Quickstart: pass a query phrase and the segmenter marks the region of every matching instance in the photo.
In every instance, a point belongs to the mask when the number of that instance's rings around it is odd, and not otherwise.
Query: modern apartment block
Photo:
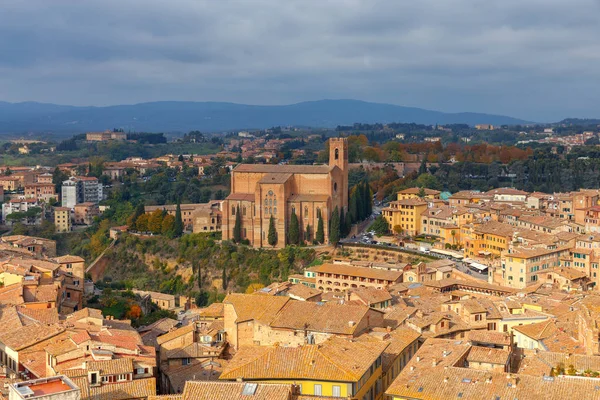
[[[74,208],[75,205],[80,203],[89,202],[97,204],[103,199],[103,191],[102,184],[94,177],[87,177],[77,176],[63,182],[63,184],[61,189],[62,207]]]

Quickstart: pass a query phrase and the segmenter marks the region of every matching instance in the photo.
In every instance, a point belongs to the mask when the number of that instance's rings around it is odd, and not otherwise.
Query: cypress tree
[[[288,236],[288,240],[289,244],[298,244],[300,239],[299,226],[298,218],[297,217],[294,209],[292,209],[292,213],[290,223]]]
[[[223,290],[226,290],[228,285],[227,278],[227,269],[226,265],[223,266],[222,277],[222,286]]]
[[[347,218],[352,222],[350,223],[354,223],[358,221],[358,207],[357,196],[357,192],[356,188],[351,192],[350,199],[349,209],[348,211]]]
[[[242,239],[241,236],[242,231],[241,224],[241,218],[239,204],[236,209],[236,213],[235,222],[233,230],[233,238],[234,242],[239,243],[240,243]]]
[[[339,241],[340,237],[340,214],[338,210],[337,205],[332,214],[330,225],[329,234],[329,240],[330,244],[336,245]]]
[[[344,230],[344,237],[346,237],[350,234],[352,227],[352,223],[349,217],[348,218],[348,214],[346,214]]]
[[[305,241],[310,242],[311,238],[311,228],[310,224],[307,224],[304,234],[304,237]]]
[[[341,237],[345,237],[347,236],[346,229],[346,218],[343,207],[340,211],[340,235]]]
[[[363,194],[363,187],[362,183],[358,183],[355,189],[356,207],[356,221],[360,221],[364,220],[365,216],[364,217]]]
[[[318,224],[315,238],[318,243],[324,243],[324,229],[322,216],[319,213],[318,218]]]
[[[277,234],[275,225],[275,221],[273,215],[271,215],[269,223],[268,240],[268,244],[274,247],[277,243]]]
[[[373,210],[372,208],[373,204],[373,200],[369,183],[365,181],[366,202],[366,214],[365,218],[370,216],[372,214]]]
[[[180,203],[178,201],[176,208],[175,220],[173,228],[173,233],[175,237],[179,237],[183,234],[184,226],[182,218]]]

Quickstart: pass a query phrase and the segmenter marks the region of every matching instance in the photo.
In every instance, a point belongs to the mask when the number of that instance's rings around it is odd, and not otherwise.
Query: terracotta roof
[[[23,296],[26,303],[35,302],[33,303],[55,302],[58,297],[58,288],[54,283],[49,285],[27,286],[23,286]]]
[[[86,261],[81,257],[72,255],[66,255],[58,257],[52,259],[59,263],[73,263],[82,262]]]
[[[82,400],[124,400],[142,398],[147,398],[148,396],[156,394],[156,382],[155,378],[145,378],[114,384],[105,384],[98,386],[90,386],[87,384],[86,392],[89,393],[88,397],[84,396],[84,392],[82,389]],[[85,382],[87,383],[87,378],[85,378]]]
[[[519,364],[519,373],[539,376],[550,375],[552,368],[562,364],[566,368],[571,365],[578,371],[584,371],[588,370],[600,372],[600,356],[577,354],[572,354],[559,352],[539,351],[533,351],[526,351],[522,359]]]
[[[407,198],[409,199],[398,200],[390,202],[391,203],[402,205],[406,205],[419,206],[427,205],[427,201],[417,198]]]
[[[164,343],[174,339],[180,336],[193,332],[195,328],[194,324],[191,324],[184,326],[175,330],[165,334],[157,337],[156,341],[158,345],[162,345]]]
[[[319,296],[322,292],[318,289],[314,289],[302,284],[295,284],[290,287],[288,291],[288,296],[294,296],[306,300]]]
[[[59,325],[50,325],[46,326],[42,325],[29,325],[0,335],[0,342],[15,351],[19,351],[42,341],[57,335],[64,331],[63,327]]]
[[[398,192],[398,194],[418,194],[422,189],[426,195],[436,195],[442,193],[439,191],[426,188],[420,188],[414,187],[416,188],[409,188]]]
[[[361,335],[357,340],[361,341],[382,342],[382,341],[390,344],[384,351],[382,355],[382,370],[385,374],[392,366],[397,357],[404,352],[407,348],[421,337],[419,333],[412,329],[407,327],[400,327],[390,332],[388,332],[381,328],[375,328],[373,332]]]
[[[50,325],[51,324],[55,324],[59,322],[58,311],[56,308],[35,309],[23,307],[19,307],[18,312],[23,318],[27,318],[38,323]]]
[[[241,294],[229,294],[223,301],[224,304],[232,304],[237,316],[236,323],[252,320],[256,320],[267,324],[271,322],[277,314],[289,300],[289,297],[277,296],[260,296]]]
[[[483,330],[473,330],[467,333],[467,339],[472,342],[479,343],[492,344],[496,345],[509,346],[511,341],[510,334],[506,333],[493,331]]]
[[[387,390],[386,395],[403,398],[436,400],[459,399],[531,399],[562,400],[566,398],[595,399],[600,398],[600,387],[595,379],[581,379],[537,377],[520,374],[510,374],[455,367],[450,367],[446,369],[415,369],[405,368]]]
[[[383,302],[392,300],[391,294],[386,290],[382,289],[378,289],[374,287],[366,287],[364,288],[352,289],[351,294],[352,297],[356,296],[358,298],[368,306],[369,306]]]
[[[157,337],[164,334],[168,332],[176,326],[179,322],[176,320],[169,318],[162,318],[152,324],[138,329],[142,338],[144,344],[149,346],[158,347]]]
[[[209,381],[214,381],[218,380],[224,366],[227,365],[228,361],[221,359],[214,359],[210,360],[191,360],[190,364],[186,365],[162,366],[161,371],[168,379],[174,391],[182,392],[186,382],[190,380],[190,375],[194,380]]]
[[[247,399],[258,400],[288,400],[291,398],[292,388],[292,384],[273,384],[234,382],[208,382],[188,381],[181,396],[181,400],[243,400]],[[244,389],[248,390],[251,386],[250,394],[244,394]]]
[[[313,271],[319,273],[326,273],[344,275],[374,279],[378,279],[390,281],[397,281],[402,275],[402,271],[390,271],[373,268],[360,267],[344,264],[323,264],[313,268]]]
[[[267,173],[257,182],[260,184],[282,184],[286,182],[292,177],[292,173]]]
[[[242,378],[249,380],[279,379],[300,380],[326,380],[330,381],[357,382],[366,372],[387,347],[389,343],[365,342],[352,341],[334,337],[319,345],[306,345],[299,347],[285,347],[257,346],[241,347],[230,362],[224,369],[220,379],[231,380]]]
[[[19,305],[24,303],[23,292],[23,288],[22,284],[18,283],[16,284],[10,285],[0,288],[0,305]]]
[[[210,318],[223,318],[224,316],[224,310],[223,303],[213,303],[207,307],[194,311],[201,317]]]
[[[133,363],[131,358],[120,358],[122,359],[117,359],[98,361],[91,361],[86,364],[87,371],[99,371],[100,375],[109,375],[124,374],[128,373],[133,372]]]
[[[243,172],[260,173],[279,173],[302,174],[328,174],[332,169],[332,167],[325,165],[283,165],[261,164],[240,164],[232,170],[235,173]]]
[[[473,362],[506,365],[510,357],[510,350],[492,348],[473,346],[467,357],[467,362]]]
[[[241,201],[245,201],[254,202],[255,200],[255,194],[245,193],[232,193],[226,197],[227,200]]]
[[[305,330],[311,331],[344,335],[354,335],[360,323],[366,317],[370,310],[368,306],[316,302],[294,301],[289,301],[281,310],[269,325],[274,328],[291,329],[300,331]]]

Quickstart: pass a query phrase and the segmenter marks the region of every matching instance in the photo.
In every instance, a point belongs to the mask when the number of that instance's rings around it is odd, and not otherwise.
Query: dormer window
[[[93,372],[89,372],[88,378],[91,385],[95,385],[99,384],[99,372],[95,371]]]

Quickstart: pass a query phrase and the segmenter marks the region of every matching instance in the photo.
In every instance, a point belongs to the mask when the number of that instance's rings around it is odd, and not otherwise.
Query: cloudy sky
[[[327,98],[349,98],[427,108],[450,112],[471,111],[505,114],[535,121],[555,121],[568,116],[600,117],[600,0],[222,0],[2,0],[0,4],[0,100],[14,102],[30,100],[75,105],[109,105],[161,100],[226,101],[255,104],[282,104]]]

